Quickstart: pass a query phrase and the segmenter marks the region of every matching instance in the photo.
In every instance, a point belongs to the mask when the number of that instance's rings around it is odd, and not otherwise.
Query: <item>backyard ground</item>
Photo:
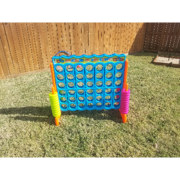
[[[122,123],[118,110],[111,110],[72,112],[62,112],[61,127],[56,127],[52,116],[48,94],[51,90],[52,85],[50,71],[27,75],[6,80],[0,80],[0,157],[180,157],[180,68],[175,68],[155,65],[151,63],[156,54],[152,53],[141,53],[128,56],[129,63],[128,78],[129,89],[131,90],[130,103],[130,110],[128,116],[128,123],[124,124]]]

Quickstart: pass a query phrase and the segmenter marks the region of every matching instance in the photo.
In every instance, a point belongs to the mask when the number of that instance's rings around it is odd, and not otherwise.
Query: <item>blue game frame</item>
[[[56,85],[60,106],[61,111],[91,110],[95,110],[107,109],[105,110],[114,109],[120,109],[121,91],[123,87],[126,56],[125,54],[113,54],[109,55],[105,54],[99,55],[92,54],[94,55],[86,55],[78,56],[74,55],[68,56],[64,55],[60,56],[53,56],[52,59],[54,70]],[[93,74],[93,78],[89,79],[85,76],[89,73]],[[99,79],[95,77],[98,73],[102,73],[103,77]],[[112,64],[112,70],[107,70],[105,66]],[[93,69],[89,71],[85,68],[89,65],[92,65]],[[112,73],[112,78],[107,78],[106,75],[108,72]],[[81,80],[77,78],[78,73],[83,75],[83,77]],[[102,65],[102,70],[97,70],[96,67],[98,65]],[[73,75],[74,79],[68,79],[67,76],[69,74]],[[71,82],[75,85],[73,87],[69,87],[67,83]],[[97,80],[102,82],[102,86],[97,86]],[[119,64],[123,65],[121,69],[117,69],[116,66]],[[116,73],[118,73],[119,71],[122,75],[120,77],[116,77]],[[115,85],[117,80],[121,81],[121,85]],[[110,86],[105,84],[108,80],[112,82]],[[83,67],[82,71],[77,70],[77,66]],[[88,86],[86,82],[92,82],[93,84],[92,86]],[[70,67],[71,65],[72,71],[68,71],[66,67]],[[65,78],[61,79],[58,79],[58,75],[61,75]],[[78,86],[78,82],[83,82],[83,86]],[[59,87],[59,83],[64,83],[64,87]],[[84,92],[83,94],[79,94],[78,90],[83,90]],[[101,93],[95,92],[99,89],[103,89]],[[70,94],[68,90],[72,90],[76,93]],[[58,71],[58,69],[60,65],[63,71]],[[74,101],[70,100],[71,96],[76,99]],[[88,93],[88,90],[93,90],[93,93]],[[107,88],[111,90],[110,92],[106,92]],[[106,99],[107,96],[111,98],[110,99]],[[90,96],[92,100],[88,100]],[[97,97],[101,97],[101,99],[97,99]],[[81,97],[81,100],[78,98]],[[84,106],[81,105],[84,104]]]

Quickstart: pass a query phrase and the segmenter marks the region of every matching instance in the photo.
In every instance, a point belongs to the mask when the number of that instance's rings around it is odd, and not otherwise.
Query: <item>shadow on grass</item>
[[[51,125],[55,124],[54,123],[54,118],[52,115],[51,108],[50,106],[40,107],[36,107],[30,106],[28,107],[22,107],[8,108],[0,109],[0,114],[11,115],[13,116],[9,116],[15,120],[27,121],[42,122],[46,122]],[[62,117],[65,116],[76,116],[79,118],[87,118],[95,120],[110,120],[119,123],[123,122],[122,121],[120,114],[118,110],[94,110],[90,111],[84,110],[86,111],[68,111],[62,112]]]
[[[147,62],[147,58],[148,56],[148,62],[150,60],[149,57],[150,55],[152,57],[151,61],[149,63],[151,64],[153,62],[157,55],[157,53],[156,53],[142,52],[141,53],[133,54],[128,55],[128,56],[132,56],[136,57],[136,58],[141,56],[145,56],[146,58],[141,58],[140,61],[142,62],[143,61]],[[129,59],[130,59],[130,57],[126,57]]]
[[[148,52],[141,52],[137,53],[133,53],[128,55],[129,56],[148,56],[146,57],[153,56],[157,56],[158,53]]]

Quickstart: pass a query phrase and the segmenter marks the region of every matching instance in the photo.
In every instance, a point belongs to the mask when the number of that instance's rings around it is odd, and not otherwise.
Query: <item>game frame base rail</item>
[[[99,55],[94,54],[92,55],[86,55],[84,54],[80,56],[72,55],[65,51],[59,51],[56,55],[52,57],[52,61],[50,64],[51,74],[53,86],[52,87],[52,91],[49,95],[51,106],[52,113],[55,118],[55,123],[58,127],[60,120],[62,110],[63,111],[73,111],[80,110],[78,111],[88,110],[99,110],[104,109],[108,110],[113,109],[118,109],[121,115],[124,124],[127,120],[127,115],[129,111],[129,105],[130,91],[128,88],[127,80],[128,68],[128,61],[125,54],[113,54],[109,55],[105,54]],[[64,55],[57,56],[61,53],[66,54]]]

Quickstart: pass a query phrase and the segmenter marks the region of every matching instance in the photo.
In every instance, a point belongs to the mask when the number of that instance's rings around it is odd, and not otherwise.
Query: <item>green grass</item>
[[[125,124],[121,123],[121,119],[118,110],[111,110],[72,112],[62,112],[61,124],[60,128],[55,126],[51,111],[48,94],[51,90],[52,83],[51,81],[50,72],[44,72],[0,81],[0,156],[3,157],[180,157],[180,69],[169,67],[151,64],[152,59],[156,56],[152,53],[140,53],[140,54],[128,56],[129,62],[128,79],[129,87],[131,91],[130,104],[130,110],[128,116],[128,123]]]

